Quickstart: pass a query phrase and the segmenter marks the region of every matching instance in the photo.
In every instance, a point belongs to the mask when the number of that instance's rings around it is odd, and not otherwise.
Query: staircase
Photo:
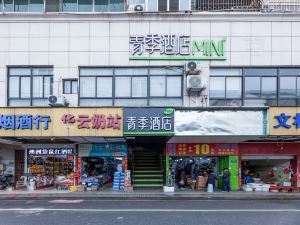
[[[140,152],[138,152],[134,154],[134,161],[133,182],[133,187],[136,188],[159,188],[163,186],[163,176],[161,164],[161,155],[156,152],[151,153],[151,152],[144,153]]]

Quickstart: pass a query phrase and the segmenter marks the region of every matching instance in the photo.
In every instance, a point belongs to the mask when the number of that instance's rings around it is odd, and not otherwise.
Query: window
[[[277,96],[277,78],[275,77],[262,77],[261,86],[262,84],[261,91],[261,97],[264,98],[276,98]]]
[[[150,96],[154,97],[161,96],[165,96],[165,91],[166,83],[165,85],[166,79],[165,81],[165,76],[151,76],[150,81]]]
[[[77,94],[77,82],[78,84],[77,80],[63,80],[63,94]]]
[[[210,97],[213,98],[225,98],[225,77],[211,77],[210,80]]]
[[[44,0],[30,0],[29,8],[29,12],[43,12],[44,10]]]
[[[13,0],[3,0],[4,4],[4,12],[14,12],[14,9]]]
[[[248,98],[276,98],[277,96],[277,78],[275,77],[245,77],[245,97]]]
[[[229,98],[241,98],[242,86],[241,78],[237,77],[227,77],[226,80],[226,97]]]
[[[166,68],[156,67],[128,67],[106,68],[94,68],[84,67],[80,69],[80,105],[91,105],[95,106],[99,105],[104,106],[149,106],[160,106],[164,102],[170,102],[175,106],[182,106],[182,83],[183,69],[178,67],[170,67]]]
[[[81,12],[92,12],[93,10],[93,0],[78,0],[78,11]]]
[[[190,0],[179,0],[180,2],[180,10],[182,11],[186,11],[191,10],[190,5]]]
[[[4,4],[4,12],[43,12],[44,10],[44,0],[3,0]]]
[[[241,100],[241,105],[248,106],[259,106],[263,105],[270,106],[300,106],[300,68],[277,68],[273,67],[267,68],[253,68],[247,67],[245,68],[211,68],[210,79],[210,105],[214,105],[223,106],[228,105],[229,99]],[[231,100],[229,105],[235,104]],[[243,86],[243,91],[241,91]]]
[[[121,12],[125,10],[124,0],[4,0],[0,3],[1,9],[0,11],[9,12],[68,12]],[[142,1],[144,0],[139,0]]]
[[[28,0],[14,0],[14,11],[17,12],[28,12]]]
[[[53,69],[48,67],[41,67],[43,68],[35,67],[9,67],[8,70],[9,81],[8,94],[8,106],[46,106],[48,96],[52,94],[53,76]]]
[[[62,11],[65,12],[77,12],[77,0],[63,0],[63,4]]]
[[[147,9],[149,12],[153,12],[158,11],[158,2],[157,1],[159,0],[148,0],[147,3],[148,1]]]
[[[210,105],[216,106],[214,105],[226,106],[224,105],[233,106],[241,106],[242,90],[242,83],[241,68],[231,68],[227,69],[221,68],[211,68],[210,87],[209,93],[210,99]]]
[[[112,93],[112,77],[97,77],[97,97],[106,97],[108,98],[113,96]]]

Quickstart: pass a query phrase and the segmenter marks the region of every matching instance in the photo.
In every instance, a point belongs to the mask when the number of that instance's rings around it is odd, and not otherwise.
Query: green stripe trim
[[[215,60],[222,61],[226,60],[226,57],[202,57],[184,56],[175,56],[171,57],[167,56],[163,57],[158,57],[136,56],[130,56],[129,59],[132,60],[172,60],[197,60]]]
[[[149,134],[147,135],[152,134],[172,134],[172,135],[176,133],[174,132],[167,132],[163,131],[161,132],[157,131],[159,132],[123,132],[124,135],[141,135],[145,134],[145,135]]]

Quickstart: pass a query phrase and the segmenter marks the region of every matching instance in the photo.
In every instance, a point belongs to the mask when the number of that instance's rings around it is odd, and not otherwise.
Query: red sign
[[[167,144],[167,154],[170,156],[222,156],[237,155],[238,153],[238,148],[237,144],[206,144],[192,143],[186,144],[171,143]]]
[[[94,129],[104,129],[109,128],[116,129],[120,130],[121,122],[121,116],[117,114],[113,115],[109,114],[110,115],[98,114],[94,114],[90,117],[89,115],[78,115],[77,120],[74,115],[70,114],[63,114],[61,118],[61,121],[65,124],[70,123],[72,124],[76,122],[79,124],[77,126],[79,130],[84,128],[87,129],[91,128]]]

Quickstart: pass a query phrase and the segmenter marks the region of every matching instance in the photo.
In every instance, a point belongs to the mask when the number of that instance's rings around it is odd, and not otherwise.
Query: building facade
[[[297,130],[298,126],[288,127],[281,123],[287,118],[272,113],[279,106],[289,107],[296,115],[300,97],[300,18],[298,14],[277,14],[256,12],[214,13],[185,12],[191,5],[178,0],[178,6],[183,12],[156,13],[136,12],[121,12],[130,9],[117,1],[110,1],[109,6],[114,13],[80,13],[85,12],[105,12],[109,10],[96,1],[91,4],[82,4],[78,1],[61,5],[60,1],[53,5],[33,6],[22,4],[11,6],[3,0],[4,13],[0,15],[0,38],[2,42],[0,49],[0,73],[1,139],[4,145],[16,144],[16,164],[23,163],[25,173],[43,174],[44,183],[53,184],[58,175],[76,173],[91,175],[98,165],[122,165],[123,169],[131,170],[133,177],[131,181],[137,187],[187,186],[201,190],[202,165],[206,165],[205,173],[215,169],[220,175],[227,166],[231,170],[232,188],[237,189],[243,185],[245,170],[254,170],[266,182],[271,182],[267,174],[288,168],[290,173],[297,174],[299,158],[297,132],[290,132],[291,128]],[[158,11],[172,10],[173,4],[152,6]],[[112,180],[111,175],[117,167],[104,174],[102,184]],[[50,169],[45,170],[36,160],[42,160]],[[20,145],[25,149],[22,159],[19,155]],[[41,179],[36,179],[37,187],[43,186]],[[8,13],[30,11],[34,8],[36,13]],[[20,179],[23,170],[15,168]],[[43,12],[80,12],[76,13],[38,13]],[[1,164],[6,164],[6,157],[1,157]],[[146,9],[151,6],[150,1],[146,1]],[[261,164],[271,161],[264,169]],[[116,158],[113,162],[106,157]],[[279,135],[276,129],[283,129]]]

